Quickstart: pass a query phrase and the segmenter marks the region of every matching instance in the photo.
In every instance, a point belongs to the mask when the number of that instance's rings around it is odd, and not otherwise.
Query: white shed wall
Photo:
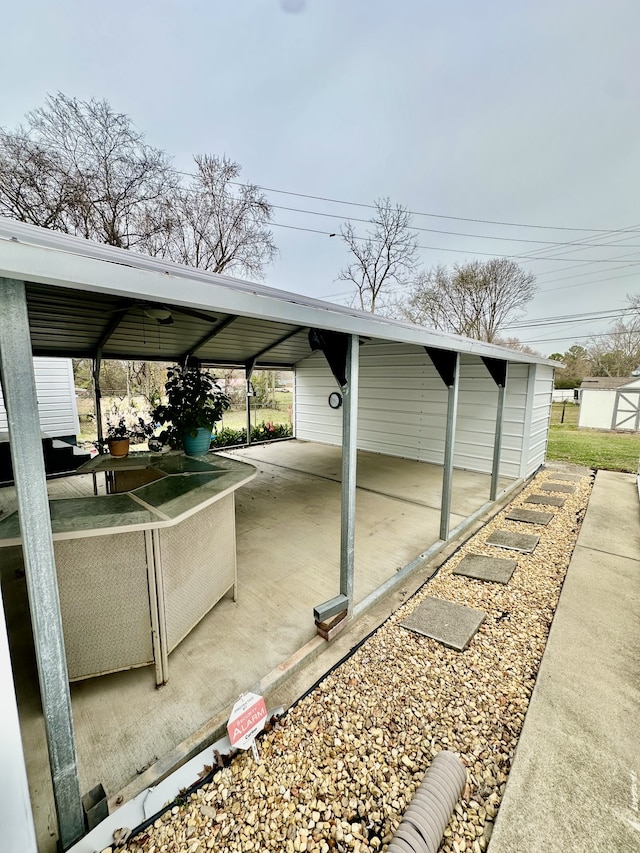
[[[583,428],[590,428],[606,430],[611,429],[617,391],[613,389],[582,389],[578,427]]]
[[[80,430],[71,359],[36,357],[34,361],[34,368],[39,417],[42,431],[53,436],[79,435]],[[1,390],[0,388],[0,431],[7,431],[7,417]]]
[[[408,345],[372,341],[361,347],[358,422],[358,448],[438,464],[443,464],[447,400],[447,390],[425,351]],[[460,385],[454,463],[456,467],[487,473],[491,473],[498,392],[494,382],[480,358],[463,354],[461,358]],[[342,412],[328,407],[327,396],[336,389],[336,383],[322,354],[317,352],[296,367],[296,436],[301,439],[333,444],[341,444]],[[527,402],[528,365],[512,364],[509,368],[504,416],[501,474],[515,478],[519,477]]]
[[[535,472],[540,465],[545,462],[551,412],[554,372],[552,367],[538,364],[529,366],[532,372],[531,385],[533,389],[533,396],[527,457],[527,467],[522,476],[527,476]]]

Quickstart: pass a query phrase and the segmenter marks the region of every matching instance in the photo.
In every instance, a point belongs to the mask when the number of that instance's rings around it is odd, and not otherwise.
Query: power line
[[[495,258],[496,252],[484,252],[476,250],[465,250],[433,246],[417,245],[417,248],[430,251],[446,252],[474,256],[480,255]],[[526,260],[563,261],[572,262],[576,259],[570,258],[548,257],[530,257],[517,254],[505,254],[499,253],[501,258],[516,260]],[[277,227],[325,235],[330,237],[337,236],[334,232],[330,232],[306,227],[285,224],[272,221],[269,225]],[[596,259],[590,259],[587,263],[612,263],[616,258],[598,258]],[[354,235],[355,239],[362,241],[370,238]],[[623,262],[626,266],[632,263]]]
[[[532,228],[550,230],[572,231],[594,233],[610,233],[613,229],[591,228],[543,225],[511,222],[478,218],[455,216],[408,210],[407,213],[413,216],[420,216],[457,221],[461,221],[522,228]],[[353,206],[376,210],[376,206],[371,204],[355,202],[308,194],[265,187],[261,185],[253,185],[264,192],[270,192],[349,206]],[[639,233],[631,229],[620,229],[622,233]],[[248,186],[241,182],[229,182],[239,186]]]
[[[428,228],[410,225],[409,230],[447,235],[477,238],[485,240],[491,240],[539,244],[545,246],[556,246],[569,247],[575,245],[575,241],[552,241],[538,240],[526,238],[504,237],[492,235],[487,235]],[[271,207],[274,209],[340,220],[344,220],[345,216],[318,211],[272,204]],[[610,243],[594,243],[582,242],[582,246],[589,248],[593,247],[597,248],[615,245]],[[355,217],[347,217],[348,221],[352,221],[367,224],[374,224],[371,220]],[[632,247],[640,249],[640,245]],[[633,236],[638,236],[635,231]]]

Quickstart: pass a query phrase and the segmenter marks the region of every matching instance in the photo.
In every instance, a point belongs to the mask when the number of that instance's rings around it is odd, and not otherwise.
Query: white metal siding
[[[295,372],[295,438],[329,444],[342,444],[342,410],[332,410],[328,404],[328,394],[339,389],[322,353],[317,352],[297,365]]]
[[[360,379],[358,421],[358,448],[438,464],[443,463],[448,391],[423,348],[375,341],[362,346],[360,352]],[[498,391],[493,380],[479,357],[462,355],[454,463],[456,467],[490,473],[492,466]],[[296,367],[296,436],[301,439],[333,444],[341,444],[342,415],[340,410],[330,410],[327,397],[337,386],[322,354],[316,353]],[[515,478],[519,476],[527,392],[527,365],[511,364],[505,402],[501,474]]]
[[[480,358],[462,355],[461,360],[458,413],[455,445],[454,466],[460,468],[488,473],[492,470],[493,453],[498,395],[497,386]]]
[[[536,371],[535,376],[534,395],[531,424],[526,475],[532,474],[545,461],[549,426],[550,421],[554,371],[552,367],[538,364],[534,366]]]
[[[42,431],[52,436],[77,435],[80,431],[73,375],[72,360],[64,358],[55,358],[35,357],[34,368],[39,417]],[[7,431],[7,418],[2,393],[0,388],[0,431]]]
[[[511,363],[508,367],[507,383],[503,421],[502,447],[500,467],[500,474],[509,477],[517,478],[521,476],[520,469],[525,439],[527,414],[528,365]]]

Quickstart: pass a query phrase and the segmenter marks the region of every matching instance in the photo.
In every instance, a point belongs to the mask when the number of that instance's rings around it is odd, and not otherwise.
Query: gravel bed
[[[468,771],[468,784],[448,826],[440,850],[449,853],[486,850],[566,572],[591,491],[592,479],[586,474],[547,527],[505,520],[512,507],[535,508],[523,501],[554,474],[546,468],[505,508],[449,558],[437,575],[403,605],[347,659],[258,740],[261,762],[256,765],[250,751],[238,753],[229,766],[218,770],[211,781],[173,807],[151,827],[118,849],[130,853],[199,853],[203,851],[361,851],[385,851],[435,754],[444,748],[458,752]],[[488,616],[464,653],[459,653],[401,627],[400,622],[428,595],[483,609]],[[507,586],[452,575],[452,571],[467,553],[518,559],[518,566]],[[523,555],[485,545],[487,537],[498,528],[541,535],[534,554]]]

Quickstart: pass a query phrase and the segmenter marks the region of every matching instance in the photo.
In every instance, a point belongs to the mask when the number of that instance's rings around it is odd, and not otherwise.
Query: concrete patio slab
[[[437,641],[448,647],[458,651],[464,651],[486,617],[485,613],[481,610],[460,605],[430,596],[425,599],[401,624],[405,628]]]
[[[564,506],[566,499],[557,496],[549,495],[533,494],[525,499],[525,503],[553,506],[560,507]]]
[[[470,554],[464,557],[452,573],[488,582],[495,582],[505,584],[509,581],[517,565],[517,561],[503,558],[497,558],[474,554]]]
[[[506,519],[533,524],[548,525],[555,515],[551,512],[544,512],[529,510],[522,508],[515,508],[508,513],[505,517]]]
[[[540,537],[535,535],[515,533],[507,530],[497,530],[486,540],[486,544],[497,547],[529,554],[533,552],[539,541]]]
[[[257,686],[268,674],[301,666],[302,661],[331,647],[316,634],[312,608],[339,592],[340,509],[339,448],[292,441],[232,453],[258,466],[259,476],[236,494],[238,601],[224,597],[170,655],[170,681],[156,690],[152,668],[136,669],[72,684],[71,693],[82,794],[101,783],[111,799],[124,790],[130,797],[158,778],[148,777],[144,769],[201,741],[240,694]],[[366,453],[358,456],[359,485],[356,498],[355,601],[359,602],[438,540],[442,467]],[[56,826],[24,578],[15,574],[22,565],[19,549],[4,549],[0,569],[12,654],[19,663],[15,668],[23,734],[40,853],[52,853],[57,848],[49,827]],[[488,502],[491,476],[454,471],[452,528]],[[48,481],[51,497],[92,495],[92,478],[88,475]],[[0,489],[0,510],[15,509],[15,489]]]

